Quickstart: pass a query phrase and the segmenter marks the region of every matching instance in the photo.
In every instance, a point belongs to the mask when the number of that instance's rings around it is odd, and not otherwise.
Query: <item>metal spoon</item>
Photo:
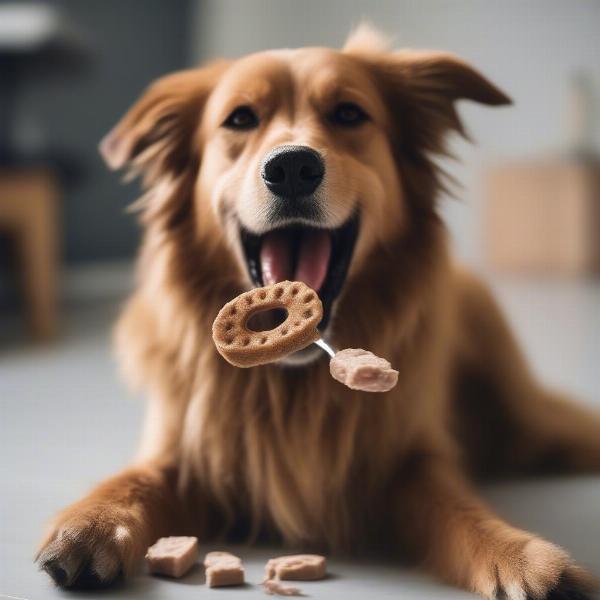
[[[322,338],[317,339],[319,340],[313,342],[322,349],[332,358],[334,357],[336,353],[330,345],[325,342]]]

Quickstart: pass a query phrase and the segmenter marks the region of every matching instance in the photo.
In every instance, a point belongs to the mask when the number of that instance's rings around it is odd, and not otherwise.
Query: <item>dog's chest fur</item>
[[[214,384],[202,390],[202,398],[196,399],[196,436],[187,438],[186,449],[190,462],[218,502],[229,504],[235,512],[242,506],[248,513],[255,527],[272,526],[291,543],[324,543],[335,546],[345,546],[351,541],[346,537],[360,535],[361,528],[370,527],[369,505],[382,504],[374,501],[390,478],[402,446],[400,418],[396,398],[361,394],[346,389],[329,378],[327,362],[301,369],[283,369],[276,367],[246,370],[232,369],[225,365],[215,366],[222,376],[213,378]]]

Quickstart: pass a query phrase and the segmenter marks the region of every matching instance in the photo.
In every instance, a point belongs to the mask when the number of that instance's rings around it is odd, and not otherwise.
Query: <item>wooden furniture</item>
[[[58,313],[57,303],[58,255],[58,183],[52,172],[46,169],[24,169],[0,170],[0,234],[7,233],[15,241],[19,275],[28,323],[32,334],[39,339],[47,339],[57,331]]]
[[[558,161],[505,164],[489,168],[485,178],[485,194],[486,198],[484,231],[486,256],[491,267],[497,270],[524,273],[574,275],[587,275],[600,273],[600,162]]]

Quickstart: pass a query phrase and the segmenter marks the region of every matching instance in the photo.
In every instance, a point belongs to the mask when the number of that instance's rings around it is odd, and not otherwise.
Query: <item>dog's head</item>
[[[369,269],[373,255],[409,230],[416,215],[433,211],[436,173],[430,156],[444,151],[444,135],[451,129],[463,131],[453,103],[461,97],[490,105],[507,104],[507,97],[467,64],[447,53],[388,52],[378,34],[364,27],[351,36],[343,51],[321,48],[269,51],[168,76],[154,84],[102,143],[102,152],[112,168],[128,166],[144,174],[152,195],[148,210],[154,214],[167,214],[173,223],[184,218],[192,221],[197,242],[216,245],[234,259],[239,286],[262,285],[287,279],[302,280],[317,291],[324,305],[323,331],[328,327],[332,310],[348,279]],[[184,178],[193,184],[187,200],[168,191]],[[182,202],[190,201],[193,209],[182,211]]]

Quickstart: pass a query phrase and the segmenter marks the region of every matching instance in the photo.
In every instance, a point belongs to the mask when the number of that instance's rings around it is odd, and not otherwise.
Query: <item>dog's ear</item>
[[[455,131],[466,137],[466,133],[455,106],[456,101],[464,99],[492,106],[511,104],[510,98],[471,66],[452,54],[433,52],[404,51],[384,53],[370,59],[390,109],[399,141],[404,152],[420,152],[445,153],[445,134],[449,131]]]
[[[461,99],[465,99],[492,106],[511,104],[510,98],[469,64],[452,54],[436,52],[425,52],[402,51],[391,54],[388,67],[402,79],[401,85],[407,93],[426,102],[451,103]]]
[[[196,134],[204,103],[224,70],[227,63],[219,62],[201,68],[178,72],[159,79],[150,87],[100,143],[100,152],[111,169],[130,167],[135,174],[149,171],[180,173],[194,157],[195,151],[193,139]]]

